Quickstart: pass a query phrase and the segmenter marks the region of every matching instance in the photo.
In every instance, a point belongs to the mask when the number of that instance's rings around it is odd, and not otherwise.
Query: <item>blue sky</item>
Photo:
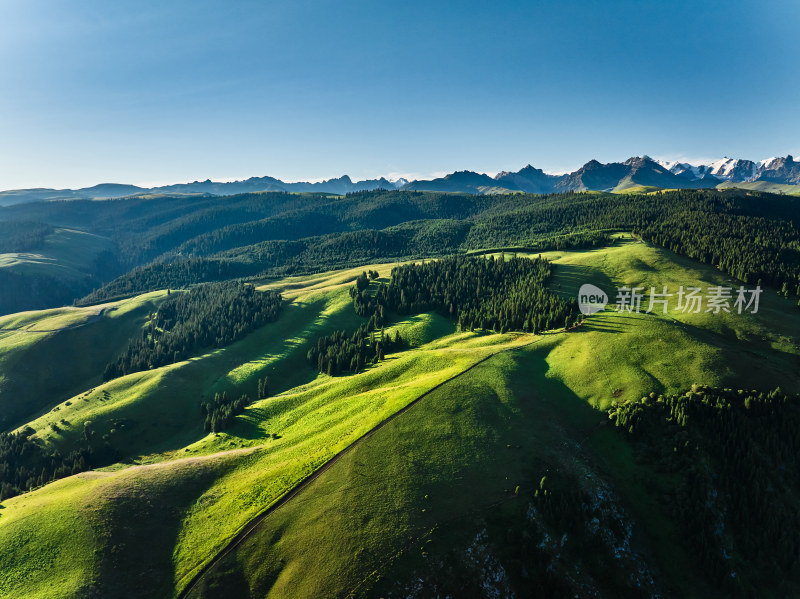
[[[552,172],[571,170],[593,158],[607,162],[645,153],[656,157],[698,159],[728,156],[758,159],[800,151],[800,3],[795,0],[702,1],[417,2],[274,1],[270,2],[0,0],[0,189],[27,187],[78,187],[108,181],[147,184],[270,175],[289,180],[322,179],[347,173],[357,179],[391,174],[421,176],[467,168],[484,172],[517,169],[529,163]]]

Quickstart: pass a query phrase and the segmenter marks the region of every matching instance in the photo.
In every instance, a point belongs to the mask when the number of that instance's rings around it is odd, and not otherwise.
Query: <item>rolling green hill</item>
[[[71,304],[74,299],[101,285],[103,279],[116,272],[114,253],[114,244],[108,238],[79,230],[63,228],[54,228],[36,245],[23,251],[0,253],[0,283],[3,287],[3,292],[0,296],[0,315],[28,309],[45,308]]]
[[[398,328],[411,347],[357,375],[333,377],[318,373],[304,358],[309,344],[327,332],[359,325],[348,293],[361,268],[267,281],[263,288],[280,289],[288,305],[279,319],[231,345],[179,363],[101,383],[87,375],[47,397],[48,410],[27,423],[43,443],[64,452],[81,445],[87,421],[97,437],[105,436],[120,458],[113,466],[68,477],[2,503],[0,514],[0,597],[176,596],[191,583],[191,596],[384,596],[470,593],[490,580],[502,593],[531,587],[553,595],[593,586],[615,596],[637,596],[629,576],[636,571],[647,589],[670,596],[713,596],[715,582],[694,565],[691,548],[646,480],[664,477],[636,459],[630,441],[607,424],[606,409],[651,393],[681,393],[697,382],[720,387],[800,390],[800,314],[793,302],[769,290],[762,295],[759,314],[622,314],[609,307],[573,330],[533,335],[458,332],[450,321],[434,314],[395,318],[388,329]],[[555,264],[550,289],[572,298],[581,284],[591,282],[610,292],[625,284],[677,287],[737,284],[720,271],[622,234],[611,247],[544,253]],[[269,375],[273,395],[250,405],[231,428],[217,434],[204,432],[198,402],[216,391],[235,389],[254,394],[259,377]],[[68,333],[110,356],[116,351],[89,332],[113,319],[111,310],[87,324],[32,340],[9,332],[7,356],[21,356]],[[85,322],[95,308],[6,317],[6,328],[40,327],[53,318],[63,326]],[[155,295],[112,305],[134,329]],[[597,523],[606,536],[565,524],[569,520]],[[378,264],[379,282],[388,280],[392,264]],[[229,551],[227,545],[243,529],[249,533]],[[64,369],[82,358],[65,352]],[[576,506],[571,518],[559,505]]]
[[[39,412],[71,397],[101,382],[103,369],[110,353],[122,352],[130,338],[142,327],[148,314],[165,294],[161,292],[154,292],[130,300],[100,305],[89,308],[64,308],[45,311],[21,313],[0,318],[0,428],[7,429],[26,422]]]
[[[728,182],[722,183],[717,186],[718,189],[739,189],[760,191],[778,194],[795,195],[800,195],[800,185],[784,184],[774,183],[767,181],[759,181],[755,182],[748,182],[734,183]]]
[[[229,196],[161,197],[90,201],[37,202],[0,208],[0,232],[25,225],[55,230],[47,236],[49,248],[6,256],[0,260],[9,266],[0,270],[6,292],[0,299],[0,309],[6,312],[63,305],[101,303],[166,288],[183,288],[197,283],[241,278],[251,280],[306,274],[375,263],[440,256],[501,247],[560,249],[559,240],[570,237],[575,248],[595,246],[604,231],[633,230],[665,248],[728,268],[729,248],[698,248],[703,235],[690,227],[700,213],[719,241],[764,227],[770,231],[769,243],[796,249],[798,208],[793,199],[759,191],[727,190],[686,190],[654,191],[659,183],[643,176],[649,167],[637,164],[614,166],[637,171],[619,193],[575,192],[546,195],[519,193],[486,196],[461,193],[374,190],[339,196],[315,193],[263,192]],[[800,275],[791,256],[778,255],[756,263],[782,262],[786,272],[760,278],[780,288],[785,281],[791,294],[797,295]],[[648,232],[666,226],[690,237],[666,242]],[[753,264],[747,266],[755,281],[760,275]],[[761,245],[744,240],[752,250]],[[782,230],[773,239],[776,223]]]

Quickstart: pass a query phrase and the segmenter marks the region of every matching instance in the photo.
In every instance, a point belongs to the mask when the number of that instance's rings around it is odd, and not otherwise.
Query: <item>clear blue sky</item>
[[[644,153],[665,158],[765,157],[800,153],[800,4],[797,0],[480,2],[279,0],[266,2],[0,0],[0,188],[84,186],[100,182],[160,183],[270,175],[293,181],[344,175],[363,178],[393,173],[423,175],[466,168],[487,172],[518,169],[529,162],[548,171],[570,170],[590,160],[613,161]]]

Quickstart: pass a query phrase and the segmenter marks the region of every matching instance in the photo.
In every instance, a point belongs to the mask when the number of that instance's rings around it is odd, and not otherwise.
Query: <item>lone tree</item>
[[[263,379],[259,378],[258,383],[258,399],[264,399],[269,397],[269,377],[264,377]]]

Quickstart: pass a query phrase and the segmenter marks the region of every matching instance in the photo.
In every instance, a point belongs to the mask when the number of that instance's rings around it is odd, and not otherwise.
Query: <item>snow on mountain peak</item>
[[[779,159],[778,157],[773,157],[763,160],[762,160],[757,163],[760,169],[765,170],[769,170],[772,166],[773,163]]]

